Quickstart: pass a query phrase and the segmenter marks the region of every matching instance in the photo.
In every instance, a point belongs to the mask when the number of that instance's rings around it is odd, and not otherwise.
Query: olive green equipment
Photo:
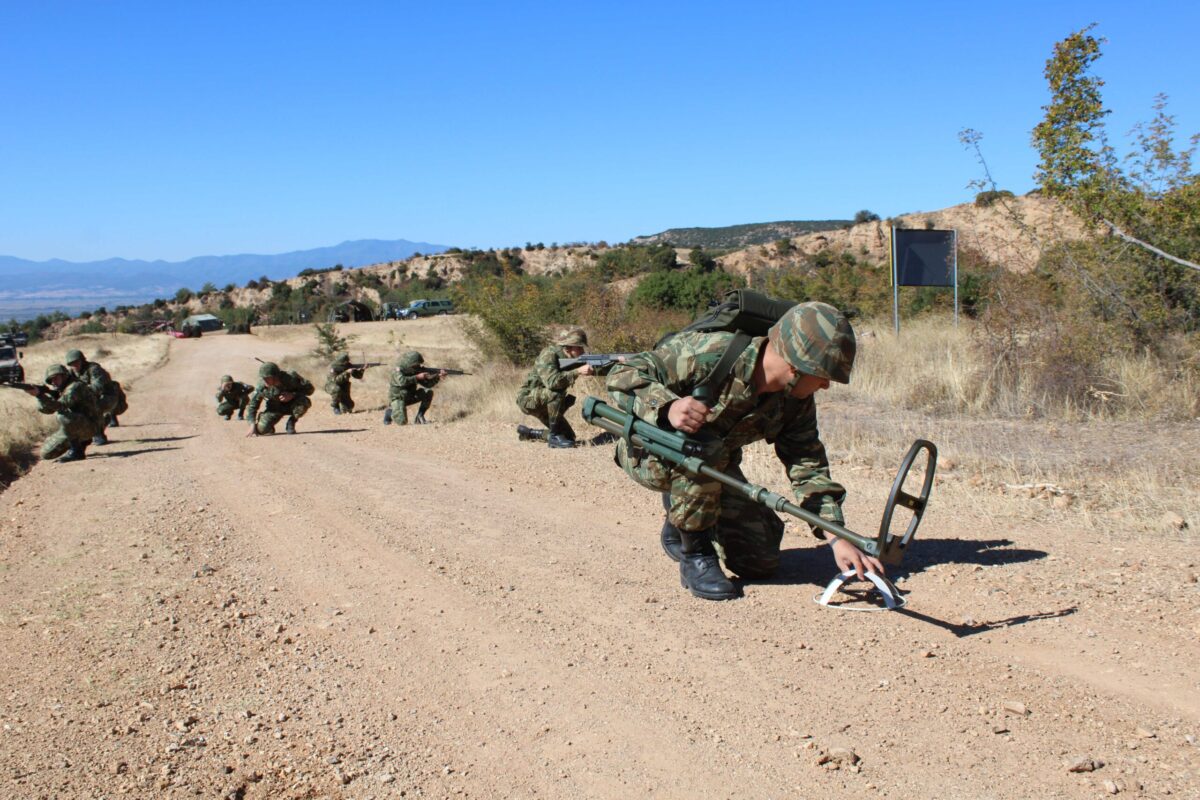
[[[878,534],[873,537],[862,535],[794,504],[785,497],[760,486],[734,478],[708,464],[724,448],[723,442],[715,436],[689,436],[675,430],[664,430],[593,397],[587,397],[582,408],[583,419],[611,434],[624,439],[630,447],[637,448],[679,468],[691,475],[719,482],[726,488],[774,511],[785,513],[852,544],[864,553],[890,565],[898,565],[915,534],[927,507],[936,467],[937,449],[933,443],[922,439],[915,440],[902,461],[885,505]],[[867,576],[879,591],[888,609],[904,605],[904,600],[888,578],[868,572]],[[906,478],[921,451],[926,453],[923,484],[916,496],[904,490]],[[892,534],[892,518],[897,505],[912,511],[912,518],[903,534]],[[852,570],[836,576],[817,601],[826,606],[835,592],[855,575]]]

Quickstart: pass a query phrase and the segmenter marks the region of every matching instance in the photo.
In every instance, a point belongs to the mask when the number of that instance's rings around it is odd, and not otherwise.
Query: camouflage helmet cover
[[[403,370],[411,370],[420,366],[424,363],[423,356],[417,351],[408,351],[401,355],[397,362],[397,367]]]
[[[72,349],[67,352],[65,358],[65,364],[72,364],[78,361],[84,361],[86,360],[83,353],[77,349]]]
[[[280,373],[279,367],[274,362],[265,362],[260,365],[258,372],[259,378],[278,377]]]
[[[350,356],[346,353],[341,353],[333,359],[332,365],[337,366],[348,365],[350,362]]]
[[[51,378],[62,375],[70,375],[70,371],[64,366],[60,364],[53,364],[47,368],[44,378],[44,382],[49,383]]]
[[[561,346],[577,346],[586,347],[588,344],[587,333],[580,327],[570,327],[563,330],[554,341],[555,344]]]
[[[819,302],[806,302],[794,306],[769,330],[768,337],[777,353],[799,372],[841,383],[849,383],[856,350],[855,334],[847,318],[833,306]]]
[[[233,382],[232,376],[228,375],[221,375],[220,382],[222,385]]]

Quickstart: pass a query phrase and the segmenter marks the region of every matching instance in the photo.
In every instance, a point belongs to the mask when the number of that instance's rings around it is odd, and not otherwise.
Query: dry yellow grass
[[[132,404],[136,401],[136,389],[131,383],[154,368],[166,357],[169,338],[163,335],[145,337],[125,334],[90,334],[37,343],[22,349],[27,382],[40,383],[46,369],[54,363],[61,363],[67,350],[75,348],[82,350],[87,357],[100,363],[124,386]],[[55,426],[54,416],[39,414],[36,401],[23,392],[5,390],[0,392],[0,473],[0,480],[7,482],[16,473],[18,465],[26,463],[38,444]]]

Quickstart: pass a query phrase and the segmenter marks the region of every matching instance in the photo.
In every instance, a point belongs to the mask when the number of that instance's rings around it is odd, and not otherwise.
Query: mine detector
[[[787,498],[764,487],[736,479],[709,465],[709,461],[721,447],[720,439],[689,436],[674,430],[664,430],[593,397],[587,397],[581,409],[584,420],[640,449],[680,468],[692,475],[714,480],[772,510],[788,514],[855,545],[858,549],[888,565],[899,565],[907,547],[914,537],[927,507],[936,467],[937,447],[923,438],[914,441],[904,458],[893,482],[883,513],[878,534],[870,537],[852,531],[842,525],[827,520],[791,502]],[[905,599],[887,577],[868,571],[866,576],[877,590],[887,609],[895,609],[905,605]],[[918,494],[912,495],[904,489],[909,472],[922,451],[926,456],[923,483]],[[856,576],[852,570],[838,574],[815,600],[826,607],[843,585]],[[908,525],[901,535],[891,533],[893,515],[898,505],[913,512]]]

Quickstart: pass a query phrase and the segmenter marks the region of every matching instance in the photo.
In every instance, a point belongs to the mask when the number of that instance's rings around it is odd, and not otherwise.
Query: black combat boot
[[[547,443],[550,448],[565,449],[576,447],[576,442],[560,434],[555,433],[548,437]]]
[[[414,424],[419,425],[429,424],[429,421],[425,417],[423,411],[418,411],[414,418]]]
[[[289,416],[285,425],[285,432],[289,434],[296,434],[296,420],[294,416]]]
[[[68,452],[57,459],[57,462],[62,463],[66,463],[75,461],[84,460],[86,456],[84,448],[78,445],[73,444]]]
[[[228,414],[221,415],[224,419],[228,421],[231,420],[232,414],[232,413]],[[241,417],[239,414],[239,419],[241,419]]]
[[[334,415],[341,415],[342,411],[340,407],[336,406],[332,406],[332,411]]]
[[[391,425],[393,421],[392,418],[392,411],[390,407],[385,409],[383,419],[383,425]]]
[[[238,420],[244,420],[244,411],[239,410],[237,417]],[[229,419],[228,415],[225,419]]]
[[[681,585],[698,598],[713,600],[723,600],[734,599],[740,596],[739,590],[730,581],[721,569],[712,541],[713,528],[695,532],[681,531],[681,556],[680,565]]]
[[[108,415],[108,427],[119,427],[119,421],[116,415]]]
[[[521,441],[542,440],[546,440],[546,429],[534,428],[530,428],[524,425],[518,425],[517,430],[518,436]]]
[[[99,446],[100,445],[104,445],[108,443],[108,439],[105,433],[102,431],[92,437],[92,444]]]
[[[660,534],[660,543],[665,553],[675,562],[680,562],[682,558],[682,547],[680,530],[665,517]],[[669,513],[670,505],[670,492],[664,492],[662,496],[664,511]]]

